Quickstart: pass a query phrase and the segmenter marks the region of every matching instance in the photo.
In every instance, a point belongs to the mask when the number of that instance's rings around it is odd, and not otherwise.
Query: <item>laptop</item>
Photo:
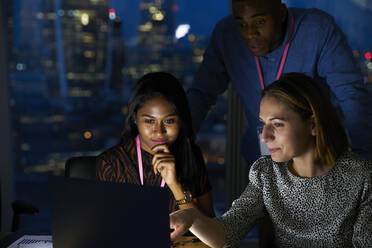
[[[169,194],[167,190],[159,187],[132,185],[133,184],[112,183],[90,180],[50,176],[49,180],[51,199],[52,235],[54,248],[82,248],[147,247],[170,247],[169,209]]]

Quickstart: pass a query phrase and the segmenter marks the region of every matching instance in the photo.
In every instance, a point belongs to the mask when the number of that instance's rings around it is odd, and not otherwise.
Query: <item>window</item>
[[[63,175],[65,162],[69,157],[83,155],[95,155],[119,142],[122,129],[127,112],[127,102],[134,84],[143,74],[153,71],[169,71],[183,83],[186,90],[190,86],[194,73],[202,61],[204,51],[208,43],[209,36],[217,20],[228,14],[229,1],[151,0],[89,0],[85,1],[65,0],[8,0],[6,4],[9,54],[8,69],[11,120],[13,131],[14,170],[16,193],[16,198],[25,200],[40,208],[40,214],[33,216],[23,216],[21,226],[22,231],[45,232],[50,231],[50,218],[47,181],[49,175]],[[215,205],[221,213],[224,209],[225,152],[226,120],[226,97],[221,97],[219,102],[208,117],[199,135],[199,142],[202,148],[214,190]]]

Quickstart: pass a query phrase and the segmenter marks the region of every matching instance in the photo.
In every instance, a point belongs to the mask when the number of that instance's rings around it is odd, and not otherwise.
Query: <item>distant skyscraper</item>
[[[173,42],[174,32],[174,0],[142,0],[140,4],[140,17],[138,38],[137,45],[143,49],[155,51],[160,51],[171,47]]]
[[[179,57],[179,53],[177,53],[174,40],[175,27],[174,26],[174,15],[178,7],[174,4],[174,0],[142,0],[140,4],[140,18],[136,52],[135,59],[136,75],[139,77],[149,72],[158,71],[167,71],[173,73],[176,66],[180,65],[182,58]]]
[[[105,90],[112,91],[121,97],[123,94],[123,72],[125,61],[125,48],[124,41],[122,33],[122,23],[119,17],[115,16],[113,9],[110,9],[109,34],[107,54],[106,74],[107,76],[105,82]]]
[[[106,76],[106,62],[108,35],[108,10],[109,0],[35,0],[31,1],[25,0],[8,1],[10,27],[14,32],[11,36],[13,46],[12,55],[18,60],[10,61],[10,66],[13,71],[15,80],[13,85],[28,94],[37,89],[39,93],[49,98],[84,97],[96,97],[104,91],[104,84]]]
[[[9,53],[9,79],[11,91],[19,96],[28,96],[37,95],[38,97],[45,96],[47,93],[46,81],[43,74],[42,65],[43,61],[40,59],[43,48],[43,41],[41,37],[42,29],[42,24],[35,18],[34,13],[40,10],[40,9],[43,4],[42,0],[36,0],[31,3],[28,1],[15,0],[15,1],[6,0],[5,8],[6,8],[8,35]]]
[[[54,0],[55,3],[54,7],[57,14],[55,29],[57,44],[57,58],[59,65],[60,96],[64,97],[93,97],[101,94],[104,88],[107,45],[108,39],[108,0],[86,0],[82,1],[70,0]]]

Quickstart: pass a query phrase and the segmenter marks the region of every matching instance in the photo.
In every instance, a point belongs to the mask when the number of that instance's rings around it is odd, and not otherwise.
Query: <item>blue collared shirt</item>
[[[334,104],[341,109],[345,126],[350,139],[353,150],[363,156],[372,158],[372,87],[363,83],[362,75],[344,35],[330,15],[318,9],[310,9],[288,8],[289,16],[294,16],[294,31],[283,73],[292,72],[299,72],[307,74],[325,86],[333,97]],[[192,86],[188,92],[188,98],[192,114],[194,130],[198,131],[210,107],[216,103],[216,97],[227,89],[230,81],[243,103],[247,120],[247,129],[243,139],[244,144],[242,152],[248,162],[253,162],[258,158],[259,154],[257,131],[261,87],[254,58],[240,34],[233,16],[228,16],[218,22],[213,32],[210,43],[204,54],[204,60],[194,78]],[[275,80],[281,58],[288,38],[289,24],[288,20],[285,38],[278,48],[265,56],[259,58],[261,65],[264,81],[266,86]]]

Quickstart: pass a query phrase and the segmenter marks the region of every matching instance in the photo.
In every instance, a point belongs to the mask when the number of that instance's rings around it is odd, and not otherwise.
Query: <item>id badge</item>
[[[261,156],[267,155],[271,155],[270,154],[269,150],[265,142],[263,142],[261,138],[262,138],[262,127],[258,126],[257,129],[257,133],[258,139],[260,150]]]

